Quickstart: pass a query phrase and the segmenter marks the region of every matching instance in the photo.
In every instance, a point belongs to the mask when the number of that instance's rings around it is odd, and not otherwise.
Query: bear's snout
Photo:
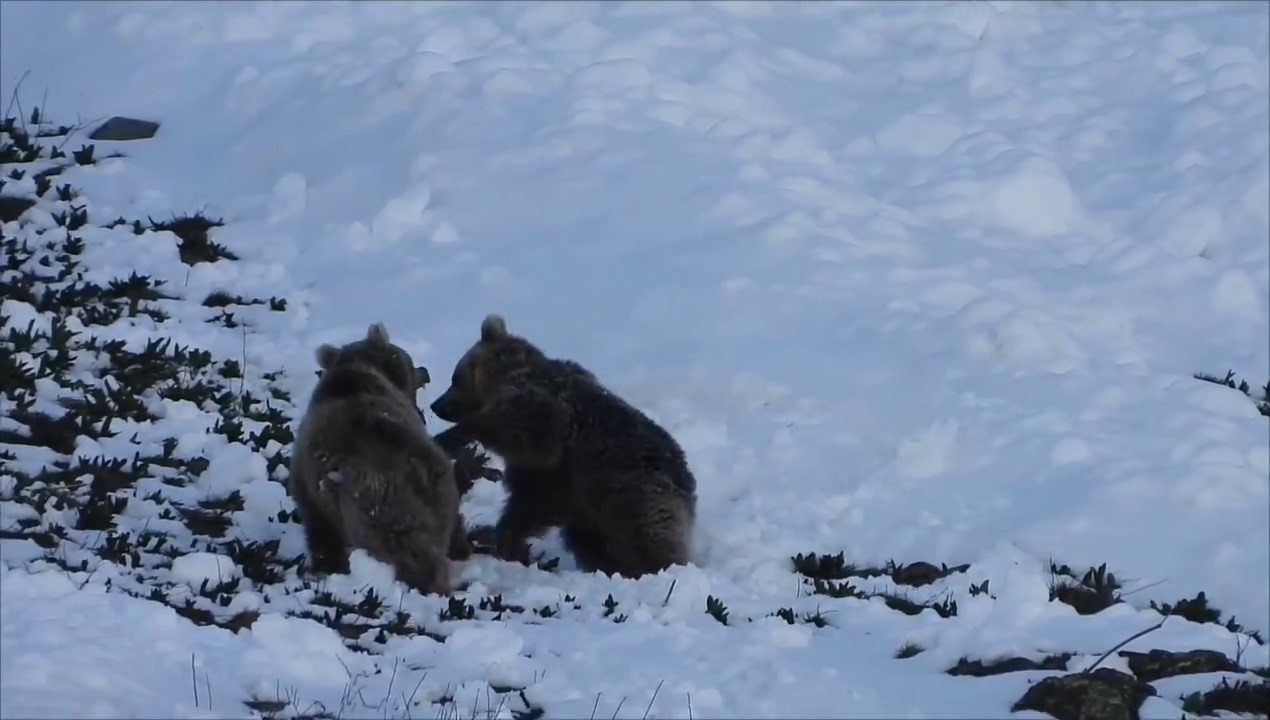
[[[455,402],[452,389],[449,389],[440,395],[430,406],[433,413],[441,419],[452,423],[457,421],[457,403]]]

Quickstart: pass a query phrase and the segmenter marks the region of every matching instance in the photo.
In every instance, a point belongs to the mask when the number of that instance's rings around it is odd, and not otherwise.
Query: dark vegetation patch
[[[985,677],[1015,672],[1041,670],[1045,671],[1066,670],[1068,661],[1073,657],[1073,652],[1054,655],[1050,655],[1038,660],[1019,657],[1004,658],[990,661],[974,660],[962,658],[951,668],[947,670],[948,674],[956,676],[965,675],[975,677]]]
[[[225,291],[215,291],[207,296],[202,303],[205,307],[220,308],[235,305],[247,306],[264,304],[264,300],[244,298],[240,295],[233,294]]]
[[[876,592],[869,597],[881,598],[888,608],[911,616],[915,616],[928,609],[932,610],[942,618],[949,618],[957,615],[957,603],[951,596],[927,601],[915,601],[903,594],[886,592]]]
[[[925,648],[915,643],[910,642],[906,642],[898,648],[894,655],[895,659],[907,659],[915,656],[925,651]]]
[[[706,598],[705,605],[706,613],[723,625],[727,625],[730,614],[728,609],[721,600],[711,595]]]
[[[889,561],[881,566],[856,565],[846,562],[845,553],[840,552],[835,555],[811,553],[794,555],[791,559],[795,572],[812,579],[837,580],[848,578],[866,578],[887,577],[897,584],[918,587],[934,583],[953,574],[962,573],[969,569],[969,563],[950,567],[944,563],[938,566],[920,561],[905,565]]]
[[[1095,614],[1123,601],[1119,592],[1121,585],[1114,574],[1108,572],[1105,562],[1096,568],[1091,567],[1082,575],[1078,575],[1067,565],[1058,565],[1051,563],[1050,600],[1061,602],[1070,606],[1082,615]]]
[[[1120,651],[1134,675],[1098,668],[1076,674],[1048,678],[1032,686],[1013,708],[1045,712],[1060,720],[1136,720],[1144,697],[1157,694],[1150,682],[1177,675],[1223,671],[1246,672],[1237,662],[1218,652],[1202,650],[1179,652],[1152,650],[1148,652]],[[918,602],[899,592],[888,590],[864,591],[852,580],[888,578],[897,585],[924,586],[968,568],[920,563],[903,566],[890,562],[881,566],[860,566],[846,562],[844,552],[833,555],[808,553],[791,557],[792,565],[812,594],[834,598],[881,599],[890,608],[913,616],[929,608],[945,618],[957,615],[957,601],[950,595]],[[1121,581],[1103,564],[1078,573],[1069,566],[1051,563],[1050,601],[1066,603],[1082,615],[1092,615],[1123,602]],[[1037,659],[1014,657],[988,661],[963,657],[946,672],[954,676],[984,677],[1022,671],[1065,671],[1075,654],[1067,651]],[[1216,623],[1235,633],[1243,633],[1260,644],[1260,634],[1246,631],[1232,618],[1222,623],[1220,611],[1209,606],[1203,592],[1195,598],[1171,604],[1149,604],[1164,616],[1177,615],[1197,622]],[[991,597],[989,580],[968,586],[968,595]],[[906,644],[895,653],[896,658],[912,657],[922,651],[917,645]],[[792,609],[781,616],[792,617]]]
[[[908,615],[917,615],[928,608],[944,618],[957,616],[957,602],[950,596],[922,601],[914,600],[906,594],[894,591],[863,592],[850,579],[889,578],[898,585],[917,587],[928,585],[954,574],[965,572],[970,565],[949,566],[920,562],[904,565],[889,561],[881,566],[860,566],[846,562],[845,553],[840,552],[834,555],[812,553],[794,555],[791,559],[794,571],[802,576],[804,585],[812,594],[835,598],[880,599],[890,608]]]
[[[1148,682],[1180,675],[1219,672],[1241,672],[1242,668],[1234,661],[1222,653],[1210,650],[1195,650],[1184,652],[1173,652],[1156,649],[1146,652],[1119,651],[1119,655],[1125,658],[1130,670],[1138,679]]]
[[[819,609],[812,611],[799,613],[788,607],[777,609],[771,616],[776,617],[791,625],[798,624],[809,624],[819,628],[826,627],[829,623],[827,617]]]
[[[267,300],[255,298],[247,298],[224,291],[215,291],[207,296],[201,304],[205,307],[221,310],[218,314],[211,318],[211,321],[232,329],[242,325],[230,308],[236,307],[240,308],[261,305],[268,305],[269,309],[278,312],[284,312],[288,309],[285,298],[271,297]]]
[[[151,218],[147,218],[149,229],[156,232],[171,232],[179,238],[178,251],[181,262],[191,266],[203,262],[211,263],[220,260],[240,260],[239,256],[211,239],[210,232],[213,228],[224,226],[224,220],[210,217],[201,212],[185,215],[174,215],[165,221],[156,221]]]
[[[1265,717],[1270,716],[1270,683],[1240,679],[1232,683],[1223,677],[1213,688],[1202,692],[1194,692],[1181,698],[1183,711],[1194,715],[1211,716],[1217,715],[1219,711]]]

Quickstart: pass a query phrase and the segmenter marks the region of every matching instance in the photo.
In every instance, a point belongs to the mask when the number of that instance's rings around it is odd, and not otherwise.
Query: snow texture
[[[1231,368],[1258,386],[1270,375],[1270,24],[1264,3],[959,3],[740,3],[4,3],[0,55],[5,99],[26,70],[26,107],[48,87],[47,109],[89,118],[120,114],[162,122],[154,140],[98,147],[127,154],[74,172],[94,216],[161,217],[195,207],[226,218],[214,236],[242,259],[186,268],[156,234],[85,228],[93,273],[148,272],[171,279],[193,303],[168,302],[161,333],[225,357],[244,356],[253,380],[277,367],[300,412],[314,381],[313,347],[356,338],[378,320],[435,378],[418,400],[426,408],[490,311],[554,355],[578,360],[678,437],[698,478],[700,499],[693,565],[634,580],[580,573],[553,533],[534,547],[562,559],[553,573],[478,555],[457,566],[465,597],[556,609],[555,616],[480,614],[354,652],[335,630],[293,612],[316,597],[294,575],[275,588],[249,581],[231,558],[199,550],[158,571],[175,593],[239,581],[229,612],[260,612],[249,631],[194,625],[163,604],[117,591],[131,583],[119,567],[72,574],[40,561],[31,542],[0,541],[0,715],[7,717],[242,717],[247,698],[285,705],[284,714],[425,716],[441,705],[501,718],[534,706],[554,717],[1002,717],[1040,671],[971,679],[943,673],[959,659],[1074,652],[1076,670],[1160,616],[1147,605],[1204,593],[1248,629],[1270,633],[1270,450],[1266,421],[1241,393],[1190,377]],[[207,431],[217,418],[188,401],[163,405],[156,425],[77,445],[76,454],[152,452],[162,437],[179,437],[174,456],[209,460],[190,499],[241,493],[233,537],[278,541],[280,557],[303,552],[299,525],[269,519],[293,506],[260,453]],[[796,553],[843,551],[852,563],[965,562],[970,568],[912,592],[914,600],[955,598],[958,615],[896,613],[881,600],[808,595],[789,563]],[[1080,570],[1106,563],[1134,593],[1104,612],[1085,616],[1049,598],[1050,560]],[[322,590],[355,600],[372,587],[387,607],[434,619],[447,602],[407,591],[384,565],[355,552],[350,575],[326,578]],[[1125,649],[1234,650],[1240,637],[1219,626],[1176,619]],[[251,333],[206,325],[198,300],[213,290],[289,299],[286,313],[246,308]],[[506,495],[484,479],[463,500],[469,526],[492,523]],[[113,326],[106,334],[137,346],[159,331],[153,323]],[[29,304],[6,302],[9,327],[48,324]],[[1143,708],[1175,715],[1188,676]],[[769,617],[780,607],[825,614],[827,627]],[[130,502],[129,527],[166,522]],[[711,595],[731,610],[726,627],[703,611]],[[22,520],[25,505],[1,502],[4,528]],[[1265,645],[1243,651],[1248,667],[1270,664]],[[854,582],[866,589],[897,589],[886,577]],[[907,642],[926,648],[910,660],[892,657]],[[24,464],[49,460],[27,447]],[[967,591],[989,579],[991,596]]]

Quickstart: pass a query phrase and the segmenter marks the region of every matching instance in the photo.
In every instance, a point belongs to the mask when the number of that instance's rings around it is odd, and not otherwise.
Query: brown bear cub
[[[470,447],[449,453],[454,456],[454,475],[460,499],[470,490],[476,479],[483,478],[495,481],[501,480],[501,472],[488,466],[488,457]],[[474,548],[471,542],[460,529],[452,540],[449,550],[449,559],[462,560],[467,559],[472,555]],[[427,367],[419,366],[415,368],[416,380],[416,390],[422,389],[431,381]],[[422,410],[418,410],[419,417],[426,427],[426,418]],[[319,378],[324,374],[320,368],[316,373]],[[463,520],[460,512],[459,526],[463,526]]]
[[[590,372],[571,361],[550,358],[526,339],[509,333],[501,316],[489,315],[482,322],[480,340],[457,362],[450,387],[431,406],[434,414],[455,424],[435,438],[449,452],[475,440],[504,458],[504,482],[510,495],[497,526],[497,553],[505,559],[528,560],[527,538],[561,525],[563,539],[581,568],[634,577],[688,561],[695,515],[696,483],[678,442],[651,419],[604,387]]]
[[[304,528],[311,568],[320,573],[348,572],[348,549],[361,548],[380,561],[393,565],[399,580],[422,592],[445,594],[450,592],[449,554],[467,545],[459,512],[459,498],[452,461],[427,432],[414,399],[417,388],[427,382],[427,370],[414,367],[410,354],[392,343],[382,323],[371,324],[365,339],[337,347],[324,343],[315,352],[322,373],[296,435],[288,485]]]

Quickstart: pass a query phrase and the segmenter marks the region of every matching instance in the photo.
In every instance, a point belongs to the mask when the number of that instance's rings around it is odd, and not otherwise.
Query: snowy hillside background
[[[1003,717],[1039,681],[1100,665],[1151,683],[1142,718],[1212,712],[1200,692],[1263,678],[1270,659],[1270,421],[1256,407],[1270,378],[1270,10],[1266,3],[964,2],[512,3],[0,3],[0,93],[7,108],[0,147],[4,264],[0,319],[0,715],[7,717]],[[351,574],[315,582],[297,573],[304,545],[284,484],[291,431],[314,383],[313,347],[357,338],[377,320],[433,374],[418,403],[432,402],[489,311],[554,355],[578,360],[677,435],[700,482],[695,564],[633,581],[579,573],[553,533],[539,542],[536,568],[476,556],[458,567],[465,587],[449,600],[405,591],[386,567],[357,554]],[[86,137],[114,114],[161,122],[154,139],[114,143]],[[493,523],[504,494],[481,479],[463,501],[469,527]],[[1217,651],[1185,672],[1142,669],[1149,651]],[[1248,392],[1193,377],[1232,371]]]

